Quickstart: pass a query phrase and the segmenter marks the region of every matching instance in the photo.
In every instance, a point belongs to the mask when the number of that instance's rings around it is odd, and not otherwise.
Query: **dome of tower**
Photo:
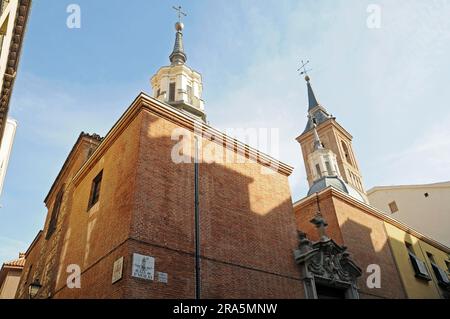
[[[308,192],[307,196],[317,193],[329,187],[333,187],[333,188],[349,195],[355,199],[361,202],[365,203],[363,196],[355,189],[340,178],[336,176],[326,176],[319,179],[313,183]]]

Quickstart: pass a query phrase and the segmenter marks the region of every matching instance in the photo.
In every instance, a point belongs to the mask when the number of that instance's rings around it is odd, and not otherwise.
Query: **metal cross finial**
[[[177,11],[178,19],[178,20],[181,24],[181,21],[183,16],[187,16],[187,14],[182,11],[182,7],[181,6],[175,7],[177,6],[173,6],[173,9]]]
[[[310,71],[313,69],[306,69],[306,67],[309,63],[311,61],[307,60],[305,63],[302,59],[301,61],[301,65],[302,64],[298,70],[296,71],[300,72],[300,75],[303,75],[308,76],[308,73],[306,73]]]

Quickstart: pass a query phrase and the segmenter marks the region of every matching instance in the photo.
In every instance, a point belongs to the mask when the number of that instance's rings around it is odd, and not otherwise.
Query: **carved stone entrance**
[[[320,212],[310,221],[317,226],[320,236],[320,240],[314,243],[308,239],[305,233],[299,231],[299,248],[294,251],[295,260],[300,267],[305,290],[306,299],[330,298],[360,299],[356,283],[357,278],[362,274],[361,270],[350,258],[347,248],[336,243],[326,235],[325,230],[327,224]]]

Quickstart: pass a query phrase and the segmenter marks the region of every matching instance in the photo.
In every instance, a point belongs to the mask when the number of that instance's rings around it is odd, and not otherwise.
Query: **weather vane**
[[[181,23],[182,18],[184,15],[184,17],[188,15],[182,11],[182,7],[181,6],[175,7],[177,6],[173,6],[173,9],[177,11],[178,19],[179,21],[177,22]]]
[[[301,61],[301,65],[302,64],[298,70],[296,71],[300,72],[300,75],[304,75],[306,76],[304,77],[309,79],[308,72],[313,70],[311,69],[307,69],[306,67],[309,63],[311,61],[307,60],[305,63],[302,59]]]

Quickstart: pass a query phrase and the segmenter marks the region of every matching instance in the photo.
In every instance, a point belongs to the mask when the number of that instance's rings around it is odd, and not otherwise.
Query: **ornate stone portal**
[[[320,237],[319,241],[313,242],[308,239],[305,233],[299,231],[299,249],[294,251],[295,260],[300,267],[305,290],[305,297],[308,299],[319,299],[318,288],[324,288],[341,292],[343,297],[347,299],[359,299],[358,289],[356,283],[357,278],[361,276],[362,271],[349,257],[346,246],[340,246],[327,236],[325,232],[325,228],[327,224],[319,211],[316,216],[311,221],[318,229]]]

